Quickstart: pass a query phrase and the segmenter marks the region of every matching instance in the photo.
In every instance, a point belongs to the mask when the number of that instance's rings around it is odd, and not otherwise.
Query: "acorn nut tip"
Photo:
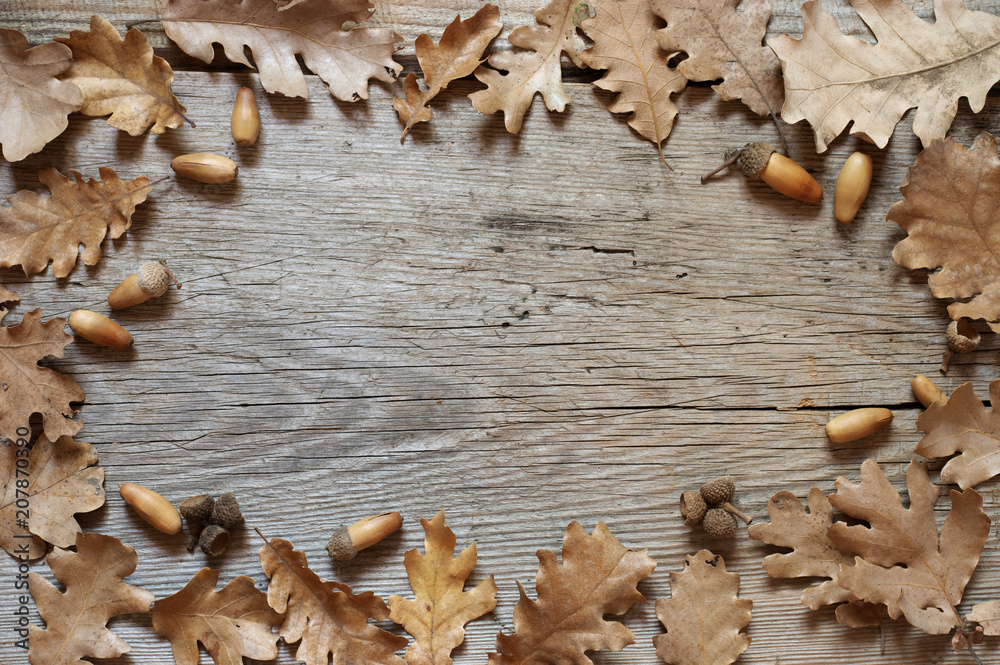
[[[911,381],[911,388],[914,395],[923,405],[926,409],[935,403],[943,403],[947,401],[947,397],[940,388],[924,375],[917,375]]]
[[[400,529],[402,522],[401,516],[395,512],[388,512],[364,518],[348,526],[342,526],[335,531],[328,542],[327,549],[329,556],[336,560],[346,560],[353,559],[359,551],[371,546]]]
[[[130,348],[134,342],[132,335],[124,328],[107,317],[88,310],[76,310],[69,315],[68,324],[75,334],[95,344],[119,350],[124,350]]]
[[[893,419],[893,414],[889,409],[872,407],[852,410],[835,417],[828,422],[825,429],[828,437],[835,443],[847,443],[863,438],[889,425]]]
[[[119,492],[121,496],[139,515],[142,519],[161,532],[171,535],[178,533],[181,528],[181,517],[177,509],[165,498],[154,491],[127,481],[119,487]]]

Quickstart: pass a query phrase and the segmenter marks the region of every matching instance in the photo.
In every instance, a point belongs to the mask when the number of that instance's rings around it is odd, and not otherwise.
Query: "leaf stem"
[[[963,634],[963,638],[966,643],[970,653],[978,665],[984,665],[983,662],[975,651],[972,643],[967,634]]]

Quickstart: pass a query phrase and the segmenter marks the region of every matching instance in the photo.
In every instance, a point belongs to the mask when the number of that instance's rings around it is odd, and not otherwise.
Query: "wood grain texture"
[[[455,84],[436,99],[433,122],[415,127],[403,146],[389,91],[376,87],[368,104],[337,104],[311,76],[309,101],[259,95],[263,127],[258,145],[237,151],[229,135],[229,115],[236,90],[256,77],[232,72],[180,72],[173,87],[198,127],[131,138],[99,120],[72,116],[69,130],[38,155],[0,167],[0,194],[38,188],[38,169],[114,167],[122,177],[165,177],[135,214],[133,227],[120,241],[106,242],[100,265],[77,268],[65,279],[0,270],[0,280],[22,296],[7,324],[38,305],[46,319],[82,307],[106,312],[106,293],[144,261],[164,257],[185,285],[162,299],[112,315],[135,335],[135,350],[117,353],[79,341],[49,365],[74,376],[87,393],[80,438],[95,444],[107,473],[108,506],[80,519],[85,528],[120,537],[139,551],[139,568],[129,580],[162,598],[178,590],[206,563],[223,569],[222,582],[245,573],[264,583],[256,556],[260,541],[250,529],[237,532],[226,556],[213,560],[184,551],[185,539],[156,533],[126,507],[116,490],[126,480],[156,489],[175,502],[203,492],[235,491],[250,525],[291,540],[320,574],[378,594],[410,596],[401,557],[424,541],[418,520],[444,508],[461,545],[477,540],[480,562],[471,582],[495,573],[499,591],[495,614],[470,624],[457,664],[484,663],[498,630],[510,631],[518,579],[532,590],[540,547],[559,551],[564,527],[575,518],[590,531],[600,519],[629,547],[647,547],[660,566],[640,588],[650,601],[669,594],[668,573],[703,546],[719,552],[742,578],[741,596],[753,599],[752,642],[741,663],[969,663],[969,655],[952,653],[946,638],[925,636],[900,622],[878,630],[841,628],[829,611],[813,613],[798,604],[803,582],[768,579],[760,560],[774,550],[745,537],[719,543],[681,525],[677,496],[724,471],[737,476],[739,507],[763,520],[769,495],[786,488],[803,497],[814,484],[829,493],[838,474],[856,480],[863,459],[875,457],[898,488],[917,439],[910,377],[925,372],[948,391],[970,379],[983,397],[998,355],[994,335],[938,380],[946,312],[926,289],[925,276],[902,271],[889,257],[902,232],[883,218],[919,148],[905,120],[886,152],[876,152],[873,191],[853,224],[839,227],[832,219],[832,187],[841,163],[861,142],[841,137],[825,155],[814,155],[808,127],[787,127],[792,155],[818,177],[828,194],[819,206],[800,205],[734,173],[701,186],[698,178],[718,164],[725,146],[775,137],[773,127],[700,87],[680,95],[681,114],[664,152],[676,171],[664,170],[654,149],[603,108],[604,96],[581,83],[567,86],[573,102],[565,115],[548,114],[537,100],[519,137],[505,133],[501,116],[477,115],[465,97],[476,84]],[[404,529],[351,562],[334,565],[325,555],[325,541],[337,526],[388,508],[404,514]],[[862,442],[832,445],[822,433],[827,418],[855,406],[888,405],[897,415],[891,427]],[[241,165],[235,182],[211,186],[174,178],[169,159],[194,150],[227,154]],[[134,649],[112,665],[172,662],[169,645],[152,632],[148,615],[111,624]],[[594,662],[638,665],[656,662],[651,637],[660,631],[651,602],[625,616],[637,644]],[[27,656],[14,647],[16,563],[0,557],[0,663],[20,665]],[[996,597],[1000,553],[992,537],[965,604]],[[960,112],[952,134],[966,144],[1000,115],[993,99],[981,115]],[[27,31],[48,21],[41,6],[17,2],[18,25]],[[999,515],[996,482],[982,484],[989,514]],[[95,6],[70,3],[80,25]],[[995,639],[979,650],[988,662],[997,658]],[[282,644],[278,663],[293,664],[294,650]]]

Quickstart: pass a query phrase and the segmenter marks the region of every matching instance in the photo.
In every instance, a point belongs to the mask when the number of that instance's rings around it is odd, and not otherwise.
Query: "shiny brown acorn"
[[[893,415],[890,409],[870,407],[851,410],[832,419],[826,424],[826,432],[831,441],[838,443],[845,443],[857,440],[867,436],[887,426],[893,420]]]
[[[260,116],[253,91],[249,88],[243,87],[237,93],[231,118],[231,130],[234,141],[239,146],[250,146],[256,142],[260,131]]]
[[[917,375],[911,381],[911,388],[913,393],[926,409],[935,403],[945,403],[948,398],[939,387],[924,375]]]
[[[167,290],[171,282],[176,283],[178,290],[182,286],[171,271],[163,263],[146,263],[116,287],[108,296],[108,304],[113,309],[120,309],[143,303],[151,298],[163,295]]]
[[[834,217],[838,223],[848,223],[852,221],[866,198],[869,190],[872,177],[873,167],[872,158],[868,155],[861,152],[855,152],[849,156],[841,170],[835,187],[834,202]]]
[[[327,547],[328,554],[335,560],[344,560],[353,559],[359,551],[377,543],[389,535],[399,530],[402,524],[401,516],[396,512],[388,512],[364,518],[348,526],[342,526],[336,530],[329,540]]]
[[[209,153],[193,153],[176,157],[171,163],[171,167],[178,175],[201,182],[211,184],[219,184],[232,181],[238,173],[238,167],[233,161],[223,156]]]
[[[808,203],[815,203],[821,200],[823,193],[822,187],[806,170],[792,160],[776,152],[776,147],[762,142],[751,142],[740,148],[731,148],[726,150],[724,164],[714,171],[702,177],[702,182],[712,175],[735,163],[740,166],[746,175],[751,178],[759,178],[780,193],[791,198]]]
[[[70,327],[76,335],[96,344],[120,350],[128,349],[132,346],[134,341],[132,335],[124,328],[107,317],[88,310],[76,310],[69,315],[68,322]]]
[[[145,521],[158,530],[167,534],[177,534],[181,528],[181,517],[177,509],[166,499],[161,495],[154,491],[132,483],[123,483],[119,489],[120,495]]]

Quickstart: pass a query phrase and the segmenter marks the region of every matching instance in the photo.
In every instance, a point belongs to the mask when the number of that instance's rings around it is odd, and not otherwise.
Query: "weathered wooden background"
[[[411,595],[401,560],[406,550],[424,545],[419,520],[444,509],[461,546],[477,540],[480,560],[473,581],[495,573],[499,589],[496,613],[471,623],[456,663],[484,663],[499,629],[511,631],[517,579],[533,590],[538,548],[559,549],[566,524],[577,519],[590,531],[602,519],[626,546],[649,549],[659,568],[639,587],[650,601],[624,616],[637,641],[621,653],[593,655],[595,663],[655,663],[651,638],[661,631],[651,601],[669,595],[669,573],[702,546],[723,554],[755,608],[744,663],[971,663],[968,653],[952,654],[947,638],[927,636],[901,622],[857,631],[840,627],[830,611],[810,612],[797,599],[806,582],[769,579],[760,560],[775,550],[745,536],[719,543],[680,524],[677,496],[722,472],[738,477],[738,505],[762,521],[770,494],[786,488],[803,498],[812,485],[830,492],[838,474],[856,480],[863,460],[876,458],[898,488],[917,439],[909,380],[920,372],[938,379],[947,305],[930,297],[924,276],[896,267],[890,253],[904,233],[883,218],[919,148],[906,117],[884,152],[845,135],[824,155],[815,155],[808,126],[786,127],[791,152],[827,189],[822,205],[795,203],[735,174],[701,186],[726,146],[776,138],[773,126],[695,86],[679,96],[681,112],[664,152],[676,171],[663,168],[653,148],[603,108],[609,98],[589,84],[596,74],[566,69],[572,103],[565,114],[549,114],[537,98],[519,136],[506,134],[501,115],[480,116],[465,97],[478,83],[455,84],[433,102],[433,123],[417,126],[402,146],[390,86],[373,85],[369,102],[337,103],[312,75],[309,101],[258,94],[265,128],[256,147],[235,150],[228,120],[237,87],[258,85],[254,73],[220,59],[206,67],[170,45],[157,22],[142,28],[177,71],[174,90],[198,125],[134,139],[98,120],[72,115],[68,130],[39,154],[0,168],[0,194],[39,188],[37,171],[50,166],[96,177],[99,166],[111,166],[123,176],[161,178],[121,241],[107,241],[98,267],[78,266],[66,280],[2,269],[0,279],[23,299],[5,324],[40,306],[45,320],[84,307],[106,312],[106,294],[141,262],[164,257],[185,285],[159,301],[114,315],[135,334],[135,350],[117,353],[80,341],[48,365],[74,376],[87,393],[80,439],[95,443],[107,475],[108,505],[79,519],[85,528],[119,537],[139,552],[139,568],[129,580],[162,598],[177,591],[205,564],[222,569],[222,583],[243,573],[265,582],[256,555],[261,541],[250,529],[238,533],[225,556],[211,560],[145,525],[119,498],[116,487],[129,480],[155,489],[174,501],[205,492],[236,491],[250,525],[291,540],[320,574],[383,595]],[[118,26],[159,17],[165,1],[1,0],[0,26],[24,31],[33,45],[87,26],[91,14],[101,14]],[[480,5],[456,0],[380,3],[372,23],[391,26],[406,40],[398,59],[414,71],[413,40],[422,31],[437,39],[458,11],[469,17]],[[336,526],[389,508],[404,514],[404,530],[348,563],[332,564],[323,547]],[[833,183],[846,155],[859,147],[875,155],[873,191],[853,224],[839,227],[832,219]],[[897,416],[890,429],[858,443],[832,445],[822,431],[827,418],[856,406],[891,407]],[[174,179],[168,164],[174,155],[196,151],[225,153],[241,163],[239,179],[221,187]],[[169,645],[152,631],[148,615],[112,621],[133,652],[108,664],[172,663]],[[982,397],[995,376],[998,343],[989,334],[978,351],[958,359],[940,385],[948,390],[971,380]],[[27,663],[26,653],[14,648],[15,563],[0,556],[0,663]],[[993,531],[965,604],[1000,597],[1000,551]],[[951,136],[965,143],[997,124],[1000,106],[995,96],[978,116],[963,102]],[[769,34],[802,32],[797,3],[777,0]],[[505,31],[531,20],[532,0],[499,0]],[[823,2],[854,35],[867,32],[846,2]],[[990,515],[1000,517],[996,482],[981,485]],[[987,663],[1000,657],[993,638],[979,649]],[[281,644],[278,663],[294,663],[293,649]],[[932,21],[932,3],[920,0],[915,9]]]

